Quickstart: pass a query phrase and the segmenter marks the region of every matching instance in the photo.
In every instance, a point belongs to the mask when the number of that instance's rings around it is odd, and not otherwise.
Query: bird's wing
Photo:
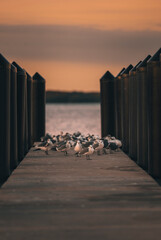
[[[94,143],[91,141],[87,142],[86,142],[81,145],[84,147],[88,147]]]
[[[80,150],[80,154],[84,154],[84,153],[88,152],[88,148],[84,148],[81,152]]]
[[[97,143],[93,145],[93,147],[94,149],[98,147],[100,145]]]
[[[62,145],[56,148],[60,151],[66,148],[66,144]]]

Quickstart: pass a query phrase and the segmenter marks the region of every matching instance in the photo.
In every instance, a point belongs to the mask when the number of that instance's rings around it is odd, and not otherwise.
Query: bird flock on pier
[[[51,151],[55,151],[62,152],[65,154],[63,155],[68,155],[69,150],[72,149],[74,150],[74,154],[76,157],[80,157],[85,154],[87,160],[91,160],[90,156],[95,153],[98,155],[110,153],[117,151],[118,151],[118,149],[122,147],[122,142],[114,137],[110,135],[107,136],[102,138],[99,138],[99,136],[91,134],[84,135],[79,132],[79,131],[72,134],[68,133],[63,134],[63,132],[62,132],[58,135],[52,135],[48,133],[45,136],[41,137],[41,142],[38,143],[34,145],[34,151],[38,151],[39,150],[43,151],[48,155],[50,150]]]

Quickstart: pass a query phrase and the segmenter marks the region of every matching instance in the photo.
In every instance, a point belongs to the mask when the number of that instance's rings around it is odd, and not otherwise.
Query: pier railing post
[[[0,125],[0,182],[5,180],[10,174],[10,81],[11,69],[11,65],[0,53],[0,84],[1,82],[0,91],[0,104],[1,108]]]
[[[149,60],[147,64],[148,87],[149,92],[148,97],[148,105],[149,109],[148,114],[149,123],[148,126],[149,131],[148,132],[148,171],[152,176],[157,178],[161,177],[161,146],[160,142],[161,136],[161,69],[160,71],[161,65],[160,57],[161,51],[161,47]]]
[[[12,63],[11,66],[11,90],[10,92],[11,96],[10,100],[11,109],[10,107],[11,112],[10,117],[10,153],[10,165],[11,169],[13,169],[17,167],[18,163],[18,144],[17,127],[17,69]]]
[[[147,62],[151,56],[149,54],[138,66],[136,70],[137,88],[137,164],[141,166],[143,169],[147,170],[148,166],[148,90],[147,71]]]
[[[40,138],[45,135],[45,104],[46,100],[45,93],[45,80],[40,74],[36,72],[33,77],[33,105],[34,119],[33,123],[34,135],[34,141],[40,141]]]
[[[28,143],[29,139],[28,128],[28,95],[27,80],[27,74],[25,70],[24,70],[26,74],[26,81],[25,96],[25,139],[24,152],[25,156],[27,154],[29,147]]]
[[[101,133],[102,137],[109,135],[107,134],[114,135],[115,135],[115,120],[114,116],[115,112],[114,93],[114,76],[108,71],[107,71],[100,80],[101,98]]]
[[[132,68],[129,72],[129,155],[135,162],[137,158],[137,89],[136,72],[137,67],[141,62],[140,60],[140,62],[136,64],[136,66]]]
[[[123,142],[122,148],[124,152],[128,153],[129,149],[129,71],[134,67],[130,64],[124,71],[121,76],[122,78],[121,77],[122,86],[121,84],[122,92],[122,111],[121,115],[122,119],[122,144]]]
[[[121,140],[122,139],[121,128],[121,124],[122,126],[121,121],[121,77],[122,73],[125,69],[124,67],[115,78],[115,135],[117,138]]]
[[[23,158],[24,158],[26,145],[24,144],[26,143],[25,136],[26,127],[25,123],[26,109],[26,96],[27,80],[27,76],[25,71],[15,62],[11,63],[17,68],[17,114],[18,132],[18,158],[20,162]]]
[[[34,142],[33,139],[33,80],[31,76],[26,72],[27,76],[27,105],[28,121],[28,147],[31,148]]]
[[[101,96],[101,119],[102,137],[109,134],[114,135],[119,139],[122,140],[122,150],[126,153],[142,167],[147,170],[149,174],[156,178],[161,178],[161,147],[160,143],[161,135],[161,47],[152,57],[149,55],[141,62],[139,62],[134,68],[131,64],[125,69],[123,69],[115,78],[108,70],[100,80]],[[115,109],[113,114],[112,109]]]
[[[36,73],[34,76],[34,94],[33,91],[33,80],[31,76],[22,68],[14,61],[11,65],[0,53],[0,81],[1,85],[0,90],[0,105],[2,113],[0,117],[0,184],[2,184],[9,176],[14,168],[16,168],[19,163],[23,158],[35,141],[39,141],[41,136],[45,136],[45,80],[40,74]]]

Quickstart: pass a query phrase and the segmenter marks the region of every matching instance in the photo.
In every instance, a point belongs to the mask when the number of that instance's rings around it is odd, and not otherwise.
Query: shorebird
[[[100,155],[100,151],[103,149],[104,145],[103,141],[102,140],[98,140],[98,145],[95,149],[96,152],[97,150],[97,155]]]
[[[51,135],[48,133],[46,133],[46,135],[41,137],[40,139],[42,143],[43,142],[44,142],[48,140],[48,139],[52,139]]]
[[[112,138],[109,140],[109,146],[110,150],[116,151],[117,149],[118,151],[118,148],[122,147],[122,142],[114,137],[110,137]]]
[[[109,149],[109,141],[106,139],[100,139],[102,140],[104,144],[103,151],[104,154],[107,154],[106,149]]]
[[[110,151],[111,153],[111,149],[113,151],[115,151],[120,148],[122,147],[122,142],[118,139],[116,139],[113,135],[111,138],[111,135],[107,135],[109,136],[104,137],[104,144],[106,140],[107,142],[108,140],[108,147],[106,147],[106,149],[110,149]]]
[[[90,154],[91,156],[94,152],[94,149],[92,145],[91,145],[87,148],[82,149],[82,151],[78,153],[80,153],[80,155],[86,155],[86,159],[88,160],[92,160],[90,158]]]
[[[114,142],[109,142],[109,145],[110,153],[112,153],[112,151],[116,151],[118,149],[118,145]]]
[[[48,154],[48,152],[50,149],[48,145],[44,146],[35,146],[35,149],[32,151],[36,151],[40,150],[45,152],[47,156]]]
[[[82,150],[82,146],[79,140],[78,140],[74,148],[75,153],[76,151],[75,155],[78,157],[79,156],[79,152],[83,151]]]
[[[94,142],[92,141],[85,141],[83,142],[82,143],[82,147],[85,148],[90,146],[91,144],[92,146]]]
[[[120,148],[122,147],[122,142],[120,140],[116,139],[115,140],[116,143],[119,149]]]
[[[48,141],[43,141],[45,142],[41,141],[43,142],[37,143],[37,144],[32,147],[34,147],[38,149],[38,147],[41,147],[46,146],[47,142]]]
[[[61,145],[56,147],[56,150],[59,152],[64,152],[65,155],[67,155],[67,151],[71,148],[71,145],[69,141],[65,142],[65,143]]]

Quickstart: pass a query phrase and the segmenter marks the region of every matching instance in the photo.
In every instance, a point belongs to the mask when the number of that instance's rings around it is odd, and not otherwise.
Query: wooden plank
[[[49,152],[49,156],[40,151],[35,152],[31,149],[25,158],[18,167],[12,174],[6,183],[0,188],[0,239],[7,240],[26,240],[30,239],[49,240],[51,239],[64,240],[68,239],[73,240],[85,239],[90,240],[107,239],[112,240],[119,239],[128,240],[139,239],[143,240],[160,239],[161,231],[161,188],[148,174],[139,167],[122,152],[98,156],[96,154],[92,156],[92,160],[86,160],[85,156],[77,157],[71,152],[66,156],[59,152]]]

